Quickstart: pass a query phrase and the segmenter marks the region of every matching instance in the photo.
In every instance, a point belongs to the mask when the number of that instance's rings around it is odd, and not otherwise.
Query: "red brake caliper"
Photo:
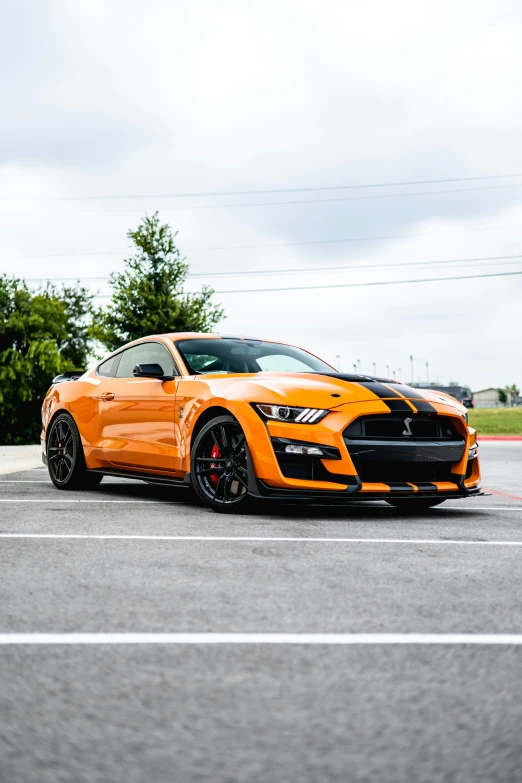
[[[220,458],[221,454],[220,450],[216,444],[214,444],[210,456],[212,458]],[[219,480],[219,475],[215,473],[209,473],[209,477],[213,484],[217,484]],[[213,462],[210,465],[211,468],[216,466]]]

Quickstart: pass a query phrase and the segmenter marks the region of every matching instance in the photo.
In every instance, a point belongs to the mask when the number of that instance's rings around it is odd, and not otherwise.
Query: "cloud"
[[[518,3],[442,2],[435,5],[403,0],[370,2],[269,0],[259,3],[199,1],[189,4],[73,0],[43,5],[23,2],[3,6],[0,86],[5,121],[0,129],[0,262],[3,270],[29,276],[104,275],[121,265],[127,247],[126,230],[155,209],[178,230],[181,248],[273,244],[281,247],[187,253],[194,270],[326,266],[335,264],[408,262],[514,254],[521,247],[519,232],[522,188],[497,186],[522,184],[521,179],[324,193],[324,197],[381,195],[470,188],[465,192],[312,204],[208,209],[179,209],[199,205],[310,198],[311,194],[171,200],[31,202],[27,197],[232,190],[394,182],[521,172],[522,11]],[[331,360],[340,352],[347,369],[360,357],[364,368],[406,365],[412,351],[445,381],[452,377],[479,387],[521,380],[522,368],[513,348],[521,286],[517,277],[470,281],[220,297],[229,313],[225,331],[255,332],[308,345]],[[335,282],[443,275],[436,265],[415,270],[384,269],[228,279],[228,287]],[[371,242],[295,245],[306,241],[396,235],[407,237]],[[494,271],[494,267],[468,265],[469,274]]]

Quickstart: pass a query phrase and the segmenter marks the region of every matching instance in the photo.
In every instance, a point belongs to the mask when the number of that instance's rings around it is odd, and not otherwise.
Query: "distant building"
[[[515,407],[520,403],[519,394],[510,390],[502,390],[508,400],[505,402],[500,402],[499,388],[487,388],[473,393],[475,408],[494,408]]]

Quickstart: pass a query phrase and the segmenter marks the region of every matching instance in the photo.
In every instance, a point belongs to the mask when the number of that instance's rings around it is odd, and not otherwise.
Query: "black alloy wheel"
[[[52,422],[47,439],[47,449],[48,469],[50,477],[55,486],[60,489],[88,489],[97,487],[104,476],[87,470],[80,435],[75,422],[69,414],[62,413]]]
[[[393,500],[386,500],[387,503],[393,506],[398,510],[410,513],[422,512],[445,502],[445,499],[413,498],[400,498]]]
[[[245,436],[237,420],[230,416],[221,416],[206,424],[197,437],[192,450],[191,469],[191,477],[194,490],[200,499],[215,510],[224,512],[237,511],[246,507],[252,500],[248,493],[248,461],[250,457]]]
[[[49,470],[52,480],[61,483],[65,483],[72,472],[74,464],[74,447],[72,430],[68,421],[63,417],[59,417],[54,424],[50,433],[47,447],[47,451]]]

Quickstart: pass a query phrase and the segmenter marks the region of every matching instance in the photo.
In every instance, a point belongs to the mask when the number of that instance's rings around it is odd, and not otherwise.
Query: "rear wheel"
[[[73,419],[69,414],[64,413],[57,416],[52,423],[47,440],[47,454],[49,475],[55,486],[60,489],[93,489],[99,485],[104,476],[87,470],[79,431]]]
[[[444,502],[444,499],[412,498],[399,498],[401,499],[390,500],[386,500],[387,503],[402,511],[411,513],[420,512],[439,505]]]
[[[253,499],[248,495],[248,461],[250,457],[245,436],[237,420],[230,416],[220,416],[204,426],[194,442],[191,457],[191,475],[192,485],[198,497],[207,505],[219,512],[236,512],[246,509]]]

